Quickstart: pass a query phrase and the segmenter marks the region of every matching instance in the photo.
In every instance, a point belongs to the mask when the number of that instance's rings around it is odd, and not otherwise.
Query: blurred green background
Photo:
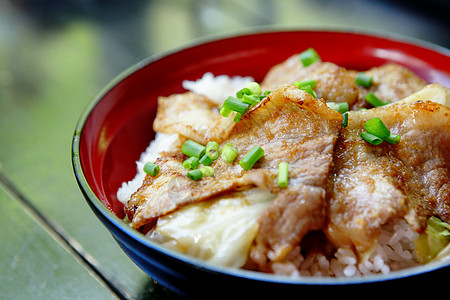
[[[373,30],[416,38],[450,48],[449,27],[450,2],[437,0],[424,2],[403,1],[323,0],[249,0],[210,1],[168,0],[140,1],[62,0],[58,1],[44,0],[12,1],[0,0],[0,210],[3,216],[0,221],[0,299],[178,299],[178,297],[154,282],[129,260],[90,210],[77,186],[72,170],[70,155],[72,134],[79,116],[105,85],[123,70],[149,56],[191,43],[195,39],[240,33],[262,28],[273,29],[331,28]]]

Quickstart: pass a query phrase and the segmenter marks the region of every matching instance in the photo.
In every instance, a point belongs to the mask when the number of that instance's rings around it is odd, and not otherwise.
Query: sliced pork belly
[[[168,134],[176,133],[180,134],[201,144],[205,144],[209,141],[221,142],[227,137],[235,122],[227,118],[223,118],[218,112],[216,103],[208,99],[207,97],[190,92],[182,94],[175,94],[168,97],[159,97],[158,102],[158,107],[157,116],[153,124],[153,128],[155,132],[160,132]]]
[[[257,106],[245,114],[233,129],[229,137],[221,145],[230,142],[239,150],[238,156],[232,165],[219,158],[211,165],[215,171],[215,177],[205,177],[198,181],[188,179],[181,163],[186,158],[178,153],[168,153],[156,162],[160,167],[160,171],[156,177],[147,176],[143,184],[127,203],[126,210],[134,228],[138,229],[159,217],[170,213],[188,204],[204,201],[226,193],[254,187],[269,188],[278,195],[268,213],[264,214],[261,219],[261,228],[255,246],[260,254],[273,253],[271,257],[278,260],[282,259],[281,255],[290,247],[298,243],[307,231],[323,227],[324,213],[324,202],[326,182],[332,160],[332,153],[343,117],[335,111],[328,108],[325,103],[294,87],[284,85],[275,90]],[[254,145],[258,145],[264,149],[266,155],[249,171],[244,171],[238,163]],[[290,163],[290,187],[283,189],[276,187],[278,164],[283,161]],[[270,211],[276,211],[278,216],[273,215]],[[263,261],[261,268],[267,263]]]
[[[427,217],[437,216],[446,222],[450,221],[450,108],[439,104],[427,101],[418,101],[413,103],[400,103],[364,111],[350,112],[348,127],[342,129],[340,137],[336,145],[334,156],[334,167],[330,175],[328,192],[329,204],[328,209],[329,223],[327,227],[327,235],[336,245],[345,246],[355,245],[358,251],[368,251],[376,240],[383,224],[397,217],[403,217],[417,232],[425,229]],[[363,124],[373,117],[380,117],[384,123],[393,133],[401,135],[401,140],[396,146],[385,142],[377,146],[372,145],[361,139],[359,135],[364,129]]]
[[[261,83],[261,87],[263,91],[272,90],[279,86],[283,84],[292,84],[301,79],[306,78],[309,73],[318,65],[322,63],[319,61],[314,63],[308,67],[304,67],[297,54],[290,57],[286,60],[272,67],[268,72]]]
[[[292,84],[298,81],[312,79],[316,80],[316,86],[314,89],[318,98],[322,98],[329,102],[348,102],[350,107],[358,100],[358,90],[353,77],[346,69],[329,62],[317,62],[305,68],[296,54],[285,61],[273,67],[267,74],[261,84],[263,90],[270,90],[282,84]]]
[[[416,92],[425,86],[426,82],[419,77],[413,72],[407,68],[395,63],[388,63],[363,72],[373,77],[371,88],[366,88],[356,85],[354,81],[358,72],[353,70],[349,70],[329,62],[323,62],[319,61],[305,68],[302,64],[297,55],[293,55],[285,61],[272,67],[266,75],[261,85],[264,90],[270,90],[279,85],[285,83],[292,84],[297,81],[312,79],[316,80],[317,84],[314,89],[318,97],[324,99],[328,102],[346,102],[354,109],[358,109],[364,107],[372,107],[365,100],[365,96],[372,91],[379,99],[392,103],[404,98]]]
[[[344,68],[329,62],[325,62],[320,64],[312,70],[312,72],[307,76],[309,77],[301,80],[310,79],[315,79],[317,83],[316,87],[314,89],[318,97],[331,102],[347,102],[351,108],[358,99],[359,94],[357,86],[351,73]]]
[[[395,63],[388,63],[381,66],[372,68],[364,73],[368,75],[372,76],[372,85],[368,88],[358,86],[359,94],[359,99],[355,105],[355,108],[373,107],[365,101],[365,97],[369,92],[373,92],[377,97],[383,101],[391,103],[396,102],[418,91],[427,85],[427,83],[413,72],[407,68]],[[354,77],[356,77],[357,72],[352,72]]]
[[[233,130],[234,134],[229,141],[239,149],[244,149],[242,156],[255,144],[260,144],[265,151],[265,155],[258,167],[266,171],[269,185],[273,185],[278,169],[278,164],[283,161],[289,163],[289,185],[286,189],[272,188],[278,195],[272,204],[262,215],[260,219],[260,228],[250,252],[249,261],[250,268],[273,273],[272,264],[284,262],[297,247],[305,234],[312,230],[322,228],[324,219],[324,206],[326,181],[331,166],[333,150],[341,124],[342,116],[335,111],[329,109],[324,102],[316,99],[296,88],[284,84],[269,95],[269,101],[264,102],[251,112]]]

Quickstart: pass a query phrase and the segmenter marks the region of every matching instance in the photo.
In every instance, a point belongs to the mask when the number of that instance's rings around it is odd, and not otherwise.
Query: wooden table
[[[107,231],[90,210],[76,184],[71,165],[71,138],[77,121],[82,112],[104,85],[124,69],[146,57],[187,43],[196,38],[218,33],[233,33],[259,26],[274,25],[283,27],[354,26],[394,32],[423,39],[449,47],[448,6],[441,8],[441,15],[404,6],[402,2],[387,2],[367,3],[363,1],[306,1],[163,1],[42,1],[0,1],[0,213],[0,299],[180,299],[176,295],[155,283],[124,254]],[[431,1],[429,5],[438,5],[442,1]]]

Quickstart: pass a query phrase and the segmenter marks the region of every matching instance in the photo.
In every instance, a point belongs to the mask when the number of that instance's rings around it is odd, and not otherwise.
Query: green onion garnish
[[[230,143],[226,143],[222,149],[221,157],[228,163],[232,163],[235,159],[238,153],[238,150],[234,148],[234,146]]]
[[[281,162],[279,165],[278,176],[278,180],[277,185],[280,187],[287,187],[288,185],[288,174],[289,164],[285,162]]]
[[[220,114],[225,117],[228,117],[232,111],[232,110],[222,106],[220,110]]]
[[[181,150],[183,154],[184,154],[190,157],[193,156],[199,158],[201,158],[205,153],[206,147],[192,140],[187,140],[182,146]]]
[[[360,135],[362,138],[372,144],[376,145],[380,144],[383,140],[392,144],[398,144],[401,138],[399,135],[393,134],[388,129],[384,124],[379,117],[374,117],[376,118],[371,119],[364,124],[364,126],[367,132],[362,132]],[[374,139],[373,137],[377,137],[380,141]]]
[[[385,141],[395,145],[399,143],[401,138],[401,136],[400,135],[392,134],[392,132],[389,136],[384,139]]]
[[[309,80],[299,81],[298,81],[294,83],[294,86],[296,86],[300,89],[308,93],[314,97],[315,98],[317,98],[317,96],[313,89],[316,85],[316,80],[312,79]]]
[[[390,133],[389,129],[387,128],[379,117],[375,117],[375,118],[369,120],[364,124],[364,128],[370,133],[384,140],[387,137],[389,137]]]
[[[253,92],[249,89],[245,87],[243,88],[236,93],[236,97],[239,99],[240,99],[245,95],[251,95],[252,93]]]
[[[249,82],[244,85],[244,88],[246,88],[250,90],[252,95],[261,95],[262,92],[261,89],[260,85],[256,82]]]
[[[233,119],[234,122],[237,123],[239,122],[243,114],[241,113],[237,113],[236,111],[235,117]]]
[[[236,93],[237,98],[241,99],[244,95],[261,95],[262,92],[261,89],[260,85],[256,82],[247,82],[244,86],[244,88],[243,88]]]
[[[261,89],[260,85],[256,82],[249,82],[244,85],[244,87],[236,93],[237,98],[229,96],[224,102],[220,110],[220,114],[225,117],[228,117],[231,112],[234,111],[236,112],[233,119],[235,123],[239,122],[242,116],[251,105],[255,105],[259,103],[267,94],[261,95]]]
[[[259,103],[261,99],[258,95],[243,95],[242,100],[243,102],[251,105],[255,105]]]
[[[364,139],[366,141],[370,143],[370,144],[377,145],[381,144],[383,141],[383,139],[382,139],[377,136],[367,132],[361,132],[360,135],[360,137]]]
[[[144,166],[143,168],[144,172],[150,175],[151,176],[156,176],[159,172],[159,166],[151,162],[147,162]]]
[[[194,170],[188,171],[187,175],[188,177],[189,178],[196,181],[197,180],[201,179],[203,176],[203,174],[201,170],[200,169],[196,169]]]
[[[348,126],[348,112],[346,112],[342,114],[343,118],[342,127],[344,128]]]
[[[310,48],[306,50],[298,55],[300,60],[305,68],[317,61],[320,60],[320,56],[318,54],[313,48]]]
[[[344,113],[348,111],[349,110],[349,106],[347,102],[338,102],[340,103],[334,102],[328,102],[326,103],[328,107],[339,112],[340,113]]]
[[[212,167],[206,166],[201,168],[200,167],[200,171],[204,174],[202,175],[206,177],[214,176],[214,169]]]
[[[263,149],[259,146],[255,145],[244,157],[243,159],[239,161],[239,163],[243,169],[248,170],[250,170],[257,161],[262,157],[263,157],[264,153]]]
[[[381,100],[377,97],[375,96],[373,92],[369,92],[365,98],[365,100],[371,104],[375,107],[383,106],[384,105],[389,104],[389,102],[385,102]]]
[[[214,160],[207,155],[206,154],[202,156],[202,157],[199,161],[202,165],[207,166],[211,165],[211,164]]]
[[[185,169],[190,169],[192,170],[197,168],[200,163],[199,159],[197,157],[193,156],[190,157],[184,161],[183,162],[182,164]]]
[[[214,160],[218,158],[220,154],[220,147],[218,143],[214,141],[209,141],[206,146],[206,149],[205,154],[209,156],[210,158]]]
[[[307,86],[300,88],[300,89],[308,93],[314,97],[315,98],[317,98],[317,96],[315,92],[314,91],[311,86]]]
[[[312,79],[308,79],[310,80],[299,81],[295,82],[294,85],[301,89],[302,88],[307,86],[311,86],[309,87],[313,88],[315,87],[317,83],[316,80]]]
[[[229,96],[224,102],[222,107],[224,107],[230,110],[235,111],[242,114],[246,112],[246,111],[250,105],[243,102],[239,99]]]
[[[356,77],[355,79],[355,83],[366,88],[368,88],[371,86],[372,82],[372,76],[366,74],[361,72],[359,72]]]

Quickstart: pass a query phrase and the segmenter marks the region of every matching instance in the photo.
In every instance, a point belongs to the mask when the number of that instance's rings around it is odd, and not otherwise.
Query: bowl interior
[[[399,39],[358,33],[321,31],[286,31],[284,32],[265,32],[226,38],[192,46],[166,55],[151,58],[138,64],[120,76],[105,90],[87,112],[80,122],[79,127],[82,131],[79,140],[78,158],[82,171],[83,189],[90,189],[91,196],[89,201],[100,201],[120,218],[124,218],[123,205],[117,200],[116,192],[123,182],[133,179],[137,171],[135,163],[154,137],[152,126],[156,113],[158,97],[184,92],[182,80],[196,80],[206,72],[211,72],[215,75],[237,75],[253,77],[260,82],[271,66],[284,60],[290,56],[311,47],[315,48],[322,59],[350,69],[365,70],[389,61],[394,61],[411,69],[428,82],[439,82],[450,87],[450,57],[447,50],[437,47]]]

